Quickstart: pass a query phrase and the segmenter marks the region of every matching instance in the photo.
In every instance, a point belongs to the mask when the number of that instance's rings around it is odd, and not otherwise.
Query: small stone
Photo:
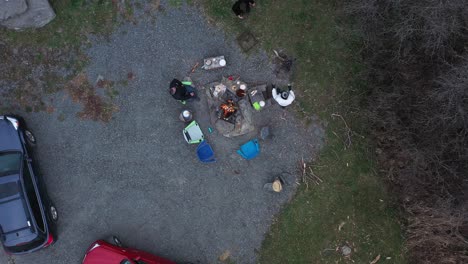
[[[263,140],[265,140],[269,137],[270,133],[270,130],[268,126],[261,128],[260,134],[260,138]]]
[[[344,256],[348,256],[352,253],[352,249],[348,246],[344,245],[346,246],[342,246],[341,248],[341,252]]]
[[[319,137],[323,136],[324,133],[320,127],[318,127],[314,129],[314,134]]]

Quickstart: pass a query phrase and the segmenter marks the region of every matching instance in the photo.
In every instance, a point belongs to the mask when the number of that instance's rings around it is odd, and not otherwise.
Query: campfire
[[[229,99],[224,103],[220,105],[220,117],[223,119],[227,119],[229,118],[237,111],[238,107],[233,101],[234,100]]]

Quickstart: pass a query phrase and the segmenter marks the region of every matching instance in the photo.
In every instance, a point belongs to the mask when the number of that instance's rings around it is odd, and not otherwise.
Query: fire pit
[[[218,117],[218,118],[231,122],[230,118],[234,117],[235,113],[237,112],[238,108],[237,104],[235,104],[233,100],[229,99],[224,103],[223,103],[219,106]]]
[[[211,122],[214,128],[221,134],[226,137],[232,137],[242,135],[250,132],[254,130],[254,127],[252,123],[252,108],[245,90],[246,84],[238,80],[223,78],[222,82],[215,82],[208,84],[207,95]]]

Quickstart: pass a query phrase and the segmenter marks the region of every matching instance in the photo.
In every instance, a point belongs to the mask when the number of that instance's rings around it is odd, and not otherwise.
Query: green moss
[[[8,41],[25,45],[34,45],[53,48],[79,48],[87,39],[87,34],[107,34],[111,32],[116,20],[116,10],[111,1],[105,1],[101,0],[95,1],[73,0],[52,0],[51,3],[56,13],[56,18],[47,25],[42,28],[36,29],[30,29],[19,32],[3,29],[0,30],[1,33]]]

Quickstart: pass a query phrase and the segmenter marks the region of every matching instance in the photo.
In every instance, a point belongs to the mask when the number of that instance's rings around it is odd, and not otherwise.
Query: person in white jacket
[[[291,104],[295,99],[295,95],[290,84],[288,84],[288,91],[280,91],[282,90],[276,88],[273,84],[272,95],[273,98],[280,106],[285,107]]]

